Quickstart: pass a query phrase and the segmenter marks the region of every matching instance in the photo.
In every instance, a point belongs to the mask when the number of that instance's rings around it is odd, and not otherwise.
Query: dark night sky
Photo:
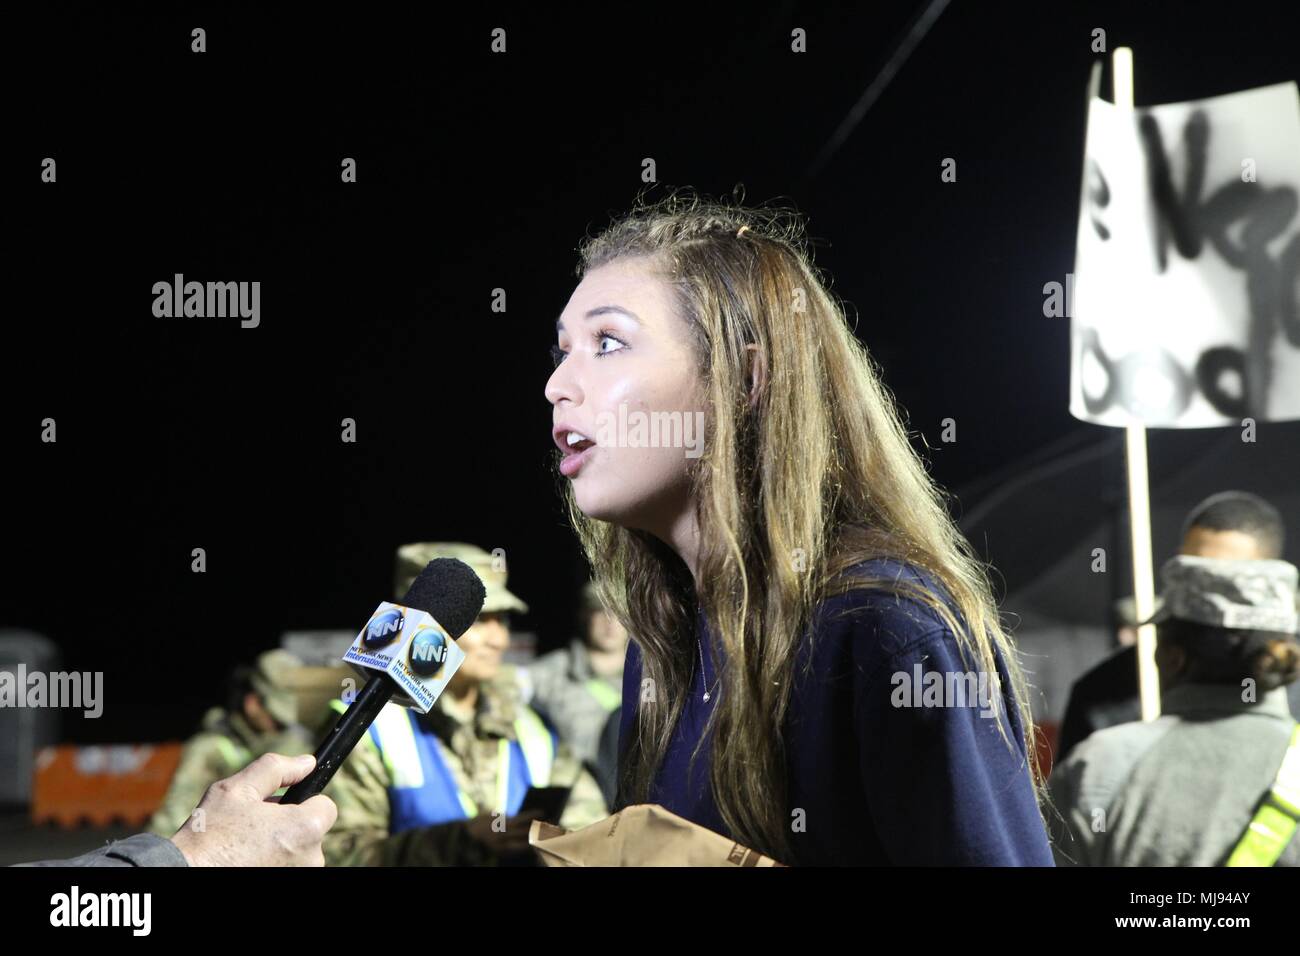
[[[659,4],[583,15],[477,5],[460,16],[443,7],[428,24],[393,15],[130,18],[110,13],[14,25],[10,40],[31,62],[13,97],[8,178],[19,200],[6,218],[18,244],[9,281],[19,298],[5,325],[2,429],[8,502],[0,624],[35,628],[60,642],[66,669],[106,670],[104,718],[63,721],[72,741],[158,739],[186,735],[230,667],[294,627],[359,627],[376,602],[390,597],[392,548],[405,540],[456,539],[507,549],[513,586],[534,608],[522,625],[553,645],[564,639],[582,566],[550,475],[550,408],[542,396],[554,323],[574,286],[575,245],[637,194],[642,157],[655,158],[661,184],[793,203],[809,217],[818,260],[853,311],[943,485],[956,490],[1072,433],[1099,431],[1067,415],[1067,320],[1042,317],[1042,286],[1072,269],[1092,28],[1135,48],[1137,104],[1198,98],[1296,78],[1295,34],[1263,4],[983,3],[956,0],[833,160],[810,182],[805,170],[875,74],[919,3],[694,7],[681,14]],[[154,319],[150,286],[178,272],[199,280],[261,280],[262,325]],[[338,183],[340,157],[357,158],[360,183]],[[57,158],[58,185],[37,182],[42,157]],[[189,30],[206,26],[209,53],[190,54]],[[939,446],[940,420],[957,418],[959,442]],[[508,29],[508,54],[490,54],[492,27]],[[807,29],[809,53],[789,53],[789,31]],[[358,444],[339,442],[342,417],[358,420]],[[207,549],[208,573],[190,573],[191,548]],[[41,444],[39,422],[57,419],[58,444]],[[940,182],[942,158],[957,159],[958,183]],[[489,311],[491,289],[507,289],[506,314]]]

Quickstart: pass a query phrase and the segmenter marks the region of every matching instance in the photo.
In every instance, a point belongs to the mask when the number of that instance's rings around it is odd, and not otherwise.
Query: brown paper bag
[[[529,834],[529,841],[547,866],[706,866],[769,867],[782,865],[767,857],[680,817],[657,805],[633,805],[607,818],[576,831],[568,831],[543,821],[532,821]]]

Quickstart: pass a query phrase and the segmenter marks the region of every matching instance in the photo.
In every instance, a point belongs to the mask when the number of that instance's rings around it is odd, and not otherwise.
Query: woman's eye
[[[563,361],[567,354],[557,345],[552,345],[550,351],[550,356],[556,368]]]
[[[602,333],[599,337],[599,345],[597,354],[602,355],[622,349],[625,344],[618,339],[610,335]],[[608,343],[613,343],[613,347],[606,347]]]

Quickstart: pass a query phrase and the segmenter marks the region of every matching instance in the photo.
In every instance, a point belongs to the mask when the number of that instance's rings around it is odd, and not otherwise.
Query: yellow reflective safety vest
[[[438,737],[416,711],[389,703],[381,711],[367,733],[368,744],[377,748],[389,775],[390,833],[473,817],[482,812],[502,812],[508,817],[517,813],[529,788],[548,786],[559,739],[532,709],[521,706],[513,725],[515,740],[499,740],[495,795],[492,806],[481,808],[460,788],[443,755]],[[347,706],[337,699],[330,706],[343,713]]]
[[[586,681],[584,686],[587,691],[607,713],[620,708],[621,704],[621,690],[616,690],[605,681],[598,678],[591,678]]]
[[[1271,867],[1277,862],[1296,831],[1300,816],[1300,723],[1296,723],[1293,732],[1275,781],[1256,812],[1242,838],[1230,855],[1226,865],[1230,867]]]

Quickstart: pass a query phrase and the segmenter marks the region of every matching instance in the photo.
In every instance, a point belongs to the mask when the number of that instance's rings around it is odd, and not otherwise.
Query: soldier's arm
[[[599,785],[591,774],[577,759],[568,744],[561,742],[557,751],[551,778],[556,785],[563,785],[572,780],[572,789],[559,823],[562,828],[570,830],[581,829],[610,815]]]
[[[229,766],[215,737],[210,734],[203,734],[194,738],[184,746],[181,757],[166,794],[147,826],[147,831],[168,838],[175,834],[185,824],[211,784],[227,776],[236,769]]]
[[[338,818],[322,843],[327,866],[469,866],[491,864],[494,857],[466,831],[464,820],[390,834],[389,775],[378,750],[367,735],[344,762],[325,790],[338,807]]]

